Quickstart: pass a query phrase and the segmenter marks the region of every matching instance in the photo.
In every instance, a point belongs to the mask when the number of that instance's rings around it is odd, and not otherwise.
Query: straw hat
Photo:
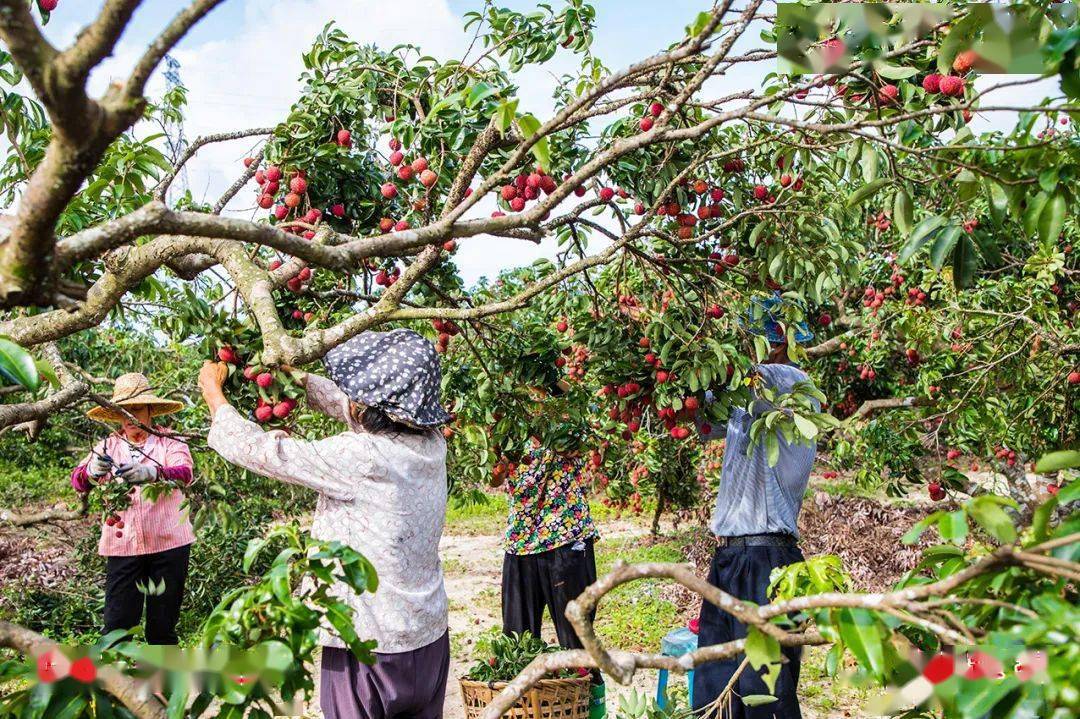
[[[128,373],[116,378],[111,403],[123,407],[131,407],[148,406],[151,417],[174,413],[184,408],[183,403],[154,396],[151,392],[150,384],[146,376],[140,373]],[[117,411],[107,407],[97,406],[87,411],[87,416],[96,420],[115,422],[122,422],[127,418]]]

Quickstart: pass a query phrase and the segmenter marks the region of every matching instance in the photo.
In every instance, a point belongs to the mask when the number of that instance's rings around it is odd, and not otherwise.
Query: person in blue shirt
[[[724,431],[718,428],[705,436],[706,440],[718,438],[723,431],[726,441],[723,466],[714,513],[709,527],[718,541],[708,577],[709,583],[740,599],[766,605],[771,570],[804,560],[798,545],[797,520],[816,453],[815,442],[789,444],[779,436],[779,460],[770,467],[763,441],[750,450],[749,431],[757,415],[768,410],[767,403],[759,399],[749,410],[734,408]],[[801,652],[798,647],[786,648],[774,691],[770,692],[757,670],[747,666],[734,681],[730,705],[719,719],[800,719],[801,713],[796,692],[799,677]],[[761,317],[747,321],[749,331],[767,337],[772,349],[767,361],[755,367],[763,383],[781,393],[789,393],[797,383],[810,381],[806,373],[792,364],[788,356],[786,334],[776,315],[783,302],[777,295],[758,304],[765,309]],[[694,672],[694,711],[708,708],[730,684],[744,657],[739,657],[704,664]],[[746,627],[709,602],[703,602],[699,619],[699,647],[718,644],[746,637]],[[778,700],[751,708],[741,703],[740,696],[771,694]],[[795,339],[802,344],[813,336],[801,322],[796,328]]]

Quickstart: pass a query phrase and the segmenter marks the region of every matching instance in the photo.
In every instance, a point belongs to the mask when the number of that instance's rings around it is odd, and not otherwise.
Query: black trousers
[[[565,613],[568,603],[579,596],[597,577],[593,539],[564,545],[546,552],[524,555],[505,554],[502,578],[502,612],[504,634],[529,632],[540,638],[544,607],[548,609],[553,621],[560,646],[566,649],[579,649],[584,648]],[[594,672],[594,680],[599,680],[599,674]]]
[[[116,629],[130,629],[141,624],[144,611],[146,616],[145,639],[150,645],[174,645],[178,643],[176,631],[189,566],[190,544],[158,553],[132,556],[107,558],[106,573],[104,633],[108,633]],[[164,592],[156,596],[140,590],[138,584],[147,589],[151,582],[160,587],[164,580]]]
[[[709,583],[740,599],[752,601],[761,605],[768,603],[767,592],[772,569],[804,560],[801,551],[793,544],[789,546],[720,547],[716,550],[710,568]],[[796,691],[800,673],[801,647],[781,649],[785,658],[773,694],[779,701],[748,708],[738,698],[742,696],[770,694],[759,673],[751,667],[745,668],[733,687],[731,709],[720,714],[720,719],[802,719]],[[731,680],[743,659],[742,654],[731,659],[707,663],[697,668],[694,677],[694,711],[700,710],[714,702]],[[746,637],[746,626],[709,602],[703,602],[699,622],[699,647],[719,644]]]

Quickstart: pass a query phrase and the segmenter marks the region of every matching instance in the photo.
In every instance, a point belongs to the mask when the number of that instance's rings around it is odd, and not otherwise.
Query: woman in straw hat
[[[176,630],[194,533],[183,507],[183,494],[177,489],[150,500],[143,497],[141,485],[165,480],[187,486],[193,479],[193,460],[186,444],[150,426],[153,418],[180,411],[184,404],[154,396],[146,376],[132,372],[117,378],[110,406],[95,407],[87,413],[91,419],[119,424],[120,428],[101,441],[72,473],[71,482],[78,492],[88,492],[93,486],[106,482],[123,482],[131,486],[130,507],[105,519],[98,552],[107,558],[104,632],[138,626],[146,609],[145,637],[148,644],[177,644]],[[143,592],[152,581],[160,593]]]
[[[341,585],[331,590],[353,609],[355,629],[361,638],[377,640],[375,665],[361,664],[334,632],[322,632],[321,706],[325,719],[441,718],[449,666],[448,607],[438,550],[447,507],[446,442],[438,427],[451,419],[439,402],[441,370],[433,345],[411,330],[399,329],[388,332],[365,332],[327,353],[324,362],[330,379],[311,374],[304,375],[308,406],[345,424],[344,432],[309,442],[278,431],[268,431],[246,419],[228,403],[221,388],[228,370],[222,364],[206,363],[198,380],[213,419],[207,444],[229,462],[271,478],[312,488],[319,494],[310,534],[317,539],[341,542],[363,552],[377,570],[379,585],[375,593],[358,595]]]

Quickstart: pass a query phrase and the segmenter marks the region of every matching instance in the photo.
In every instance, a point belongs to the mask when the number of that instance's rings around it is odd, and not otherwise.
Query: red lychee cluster
[[[878,231],[883,232],[889,230],[891,226],[891,221],[889,218],[889,214],[884,211],[880,211],[877,215],[872,215],[868,217],[867,224],[876,227]]]
[[[384,287],[391,287],[400,279],[401,273],[401,268],[396,265],[388,269],[386,268],[380,268],[376,273],[374,280],[375,284]]]
[[[930,74],[923,79],[921,84],[924,90],[929,94],[940,94],[950,97],[962,97],[965,95],[966,85],[964,78],[954,75],[948,75],[944,76],[936,74]]]
[[[575,381],[580,381],[584,379],[586,372],[586,363],[592,354],[585,345],[578,344],[562,349],[562,356],[556,360],[557,366],[564,368],[568,380]],[[557,361],[564,360],[561,364]]]
[[[245,380],[255,385],[258,394],[257,401],[253,414],[256,421],[263,424],[272,420],[286,420],[297,406],[297,401],[286,393],[293,387],[287,374],[258,364],[249,364],[244,367],[242,375]],[[217,356],[220,361],[235,365],[242,364],[242,359],[231,346],[226,345],[218,349]]]
[[[514,212],[524,211],[529,201],[539,200],[541,193],[550,194],[557,188],[558,183],[540,167],[536,166],[531,173],[522,173],[515,177],[511,183],[503,186],[500,190],[500,200],[508,209]],[[580,196],[584,194],[584,187],[577,187],[574,192]],[[493,213],[493,217],[502,215]]]
[[[925,306],[928,296],[925,291],[918,287],[913,287],[908,289],[907,297],[904,303],[910,306]]]
[[[461,333],[461,328],[453,321],[438,319],[433,319],[432,325],[438,334],[435,347],[437,353],[442,354],[447,352],[451,339]]]
[[[995,459],[1002,461],[1009,467],[1013,467],[1016,466],[1018,459],[1017,453],[1015,451],[1002,446],[997,448],[995,452]]]

